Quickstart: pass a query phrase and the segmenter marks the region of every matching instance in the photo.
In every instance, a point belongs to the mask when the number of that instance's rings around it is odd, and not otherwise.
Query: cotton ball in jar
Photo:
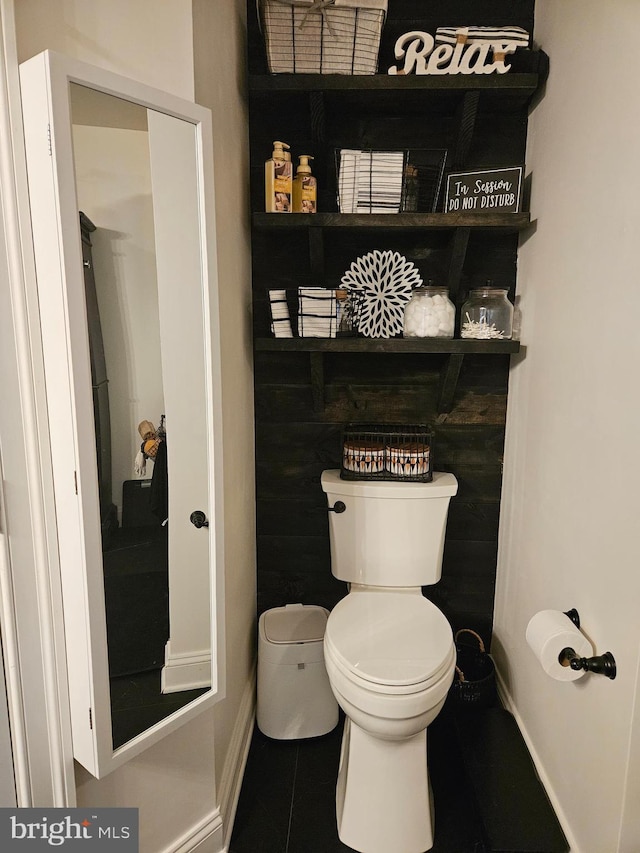
[[[448,297],[446,288],[442,288],[431,285],[415,289],[405,309],[404,317],[403,336],[407,338],[429,338],[433,337],[448,338],[453,338],[455,321],[455,307]]]

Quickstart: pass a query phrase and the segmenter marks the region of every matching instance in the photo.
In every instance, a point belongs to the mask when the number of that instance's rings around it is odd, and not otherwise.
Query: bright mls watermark
[[[13,853],[51,850],[72,851],[95,851],[107,853],[138,853],[138,808],[100,808],[96,809],[74,808],[70,809],[58,808],[0,808],[0,850]]]

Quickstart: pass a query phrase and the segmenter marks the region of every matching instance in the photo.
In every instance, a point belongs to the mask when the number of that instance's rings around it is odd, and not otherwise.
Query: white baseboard
[[[161,853],[225,853],[223,823],[220,808],[216,809],[164,849]]]
[[[181,692],[186,690],[206,688],[211,686],[211,649],[187,654],[173,654],[171,650],[171,642],[169,638],[165,646],[165,663],[162,669],[161,678],[161,689],[163,693]]]
[[[230,841],[245,768],[252,737],[254,727],[256,708],[255,666],[243,693],[222,773],[219,789],[219,803],[224,825],[224,852],[228,849]]]
[[[513,716],[524,739],[540,780],[546,792],[570,847],[570,853],[581,853],[564,812],[540,758],[531,739],[510,693],[498,671],[496,671],[498,694],[504,706]]]
[[[162,850],[161,853],[226,853],[230,840],[245,767],[251,742],[255,717],[255,667],[243,693],[229,745],[218,793],[219,807]]]

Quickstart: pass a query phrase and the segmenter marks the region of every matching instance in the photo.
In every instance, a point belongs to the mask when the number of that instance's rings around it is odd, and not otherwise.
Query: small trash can
[[[262,734],[275,739],[292,739],[316,737],[330,732],[338,724],[338,705],[331,690],[324,662],[323,641],[328,614],[326,608],[311,605],[291,604],[266,611],[259,618],[257,708],[257,723]]]

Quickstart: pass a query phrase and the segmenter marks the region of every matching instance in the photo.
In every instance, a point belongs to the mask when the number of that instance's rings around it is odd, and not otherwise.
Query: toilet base
[[[428,775],[426,729],[405,740],[386,740],[374,737],[360,728],[347,717],[345,721],[336,794],[336,809],[339,839],[346,845],[361,853],[425,853],[433,847],[433,805]]]

